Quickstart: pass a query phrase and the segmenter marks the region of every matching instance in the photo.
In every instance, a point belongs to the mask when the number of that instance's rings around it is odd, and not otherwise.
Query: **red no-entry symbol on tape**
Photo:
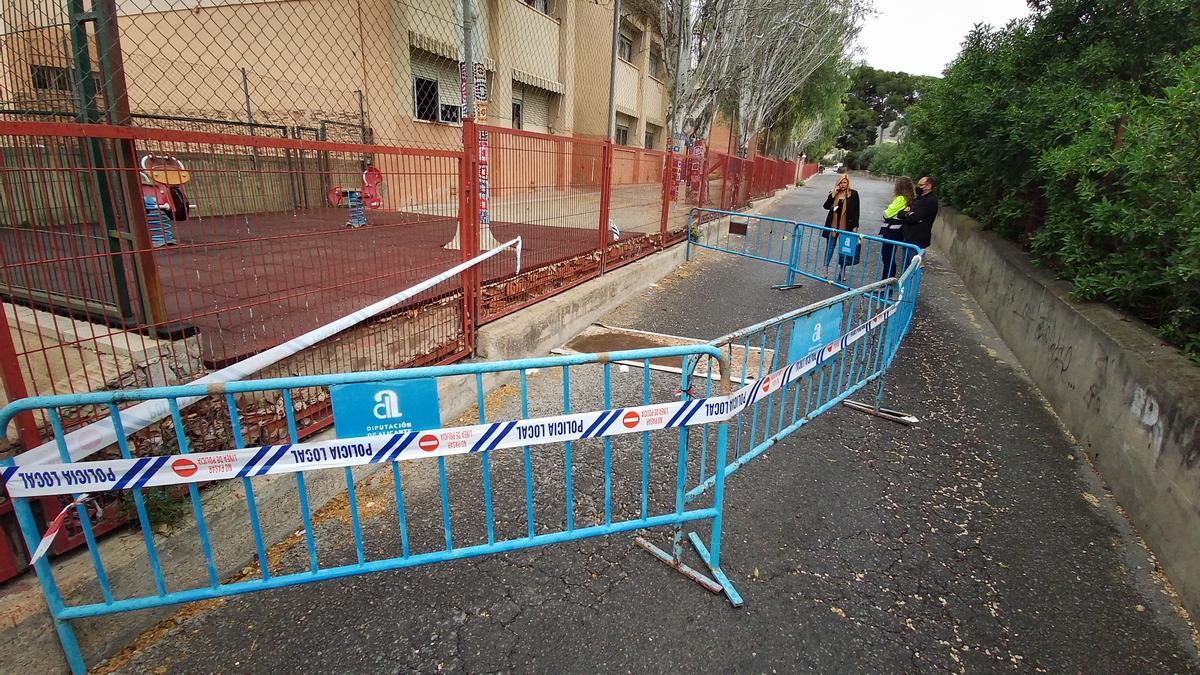
[[[171,469],[178,475],[185,478],[189,477],[195,474],[198,469],[197,465],[192,460],[181,458],[174,460],[171,464]]]
[[[631,429],[637,426],[640,421],[640,415],[635,411],[629,411],[622,416],[622,424],[627,428]]]
[[[436,435],[427,434],[419,438],[418,444],[419,448],[424,451],[429,452],[436,450],[439,446],[439,440]]]

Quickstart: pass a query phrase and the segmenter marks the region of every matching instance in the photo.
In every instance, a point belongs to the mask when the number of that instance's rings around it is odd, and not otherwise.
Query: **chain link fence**
[[[74,393],[187,382],[320,327],[519,235],[526,244],[521,274],[507,252],[352,330],[288,358],[258,376],[313,374],[449,362],[471,354],[476,327],[684,239],[689,208],[711,204],[734,207],[792,182],[795,166],[767,159],[705,158],[703,143],[668,152],[663,50],[653,20],[636,9],[623,12],[613,55],[613,5],[603,0],[286,0],[271,3],[202,0],[11,0],[0,9],[0,374],[4,401],[35,395]],[[301,437],[330,425],[330,405],[320,392],[297,392],[291,404]],[[51,435],[49,419],[25,413],[0,438],[0,453],[33,447]],[[258,421],[264,439],[286,432],[282,401],[247,395],[236,403]],[[109,411],[85,407],[61,423],[67,431],[100,421]],[[194,447],[217,450],[229,436],[199,427]],[[146,438],[171,437],[172,429],[155,427]],[[0,545],[0,578],[11,571]],[[0,520],[10,517],[0,494]]]

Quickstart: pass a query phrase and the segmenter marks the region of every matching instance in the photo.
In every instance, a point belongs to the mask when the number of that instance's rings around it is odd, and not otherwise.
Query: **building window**
[[[72,87],[70,71],[66,68],[40,65],[30,65],[32,83],[33,89],[59,91],[71,91]]]
[[[512,124],[512,128],[517,129],[523,129],[523,101],[514,99],[512,103],[511,116]]]
[[[645,142],[644,147],[648,149],[652,149],[656,148],[657,144],[656,133],[649,131],[647,131],[644,138]]]
[[[650,76],[661,79],[662,75],[662,59],[660,51],[656,47],[650,50],[648,67]]]
[[[560,104],[558,94],[513,79],[512,86],[513,95],[512,102],[512,128],[541,133],[552,133],[551,125],[554,114]]]
[[[627,62],[632,62],[633,58],[633,38],[623,33],[621,33],[619,37],[618,50],[618,57]]]
[[[625,145],[629,145],[629,128],[621,125],[616,125],[615,142],[618,144]]]
[[[524,4],[544,14],[549,14],[549,0],[521,0]]]
[[[436,122],[440,120],[438,83],[437,81],[419,77],[414,77],[413,91],[414,115],[416,119],[432,122]]]
[[[412,77],[412,113],[415,120],[455,124],[461,124],[462,106],[458,62],[415,48],[410,48],[410,61]]]

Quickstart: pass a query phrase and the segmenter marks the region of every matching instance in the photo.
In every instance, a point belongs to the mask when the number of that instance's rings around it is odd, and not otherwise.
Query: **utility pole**
[[[473,37],[475,30],[475,18],[472,0],[462,0],[464,57],[461,76],[465,79],[466,94],[466,105],[465,118],[475,119],[474,72],[474,54]]]
[[[615,80],[616,76],[620,30],[621,0],[614,0],[614,8],[612,34],[612,47],[610,69],[610,84],[608,106],[608,140],[615,143]]]
[[[688,49],[690,42],[690,0],[675,0],[678,8],[679,19],[677,28],[678,42],[678,47],[676,55],[675,78],[673,85],[672,105],[673,109],[671,134],[674,139],[682,136],[684,122],[680,105],[682,98],[684,69],[687,62]]]

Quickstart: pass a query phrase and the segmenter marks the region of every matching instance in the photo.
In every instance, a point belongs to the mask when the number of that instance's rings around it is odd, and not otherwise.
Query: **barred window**
[[[413,99],[413,117],[418,120],[456,124],[461,122],[461,94],[458,63],[454,61],[416,48],[410,50],[410,59],[413,81],[412,93]]]
[[[31,65],[30,70],[33,89],[59,91],[72,91],[71,77],[69,69],[60,67],[40,65]]]
[[[414,108],[414,117],[420,120],[435,122],[440,120],[438,83],[434,80],[414,76],[413,94]]]
[[[523,101],[514,98],[511,110],[512,128],[517,129],[523,129]]]

